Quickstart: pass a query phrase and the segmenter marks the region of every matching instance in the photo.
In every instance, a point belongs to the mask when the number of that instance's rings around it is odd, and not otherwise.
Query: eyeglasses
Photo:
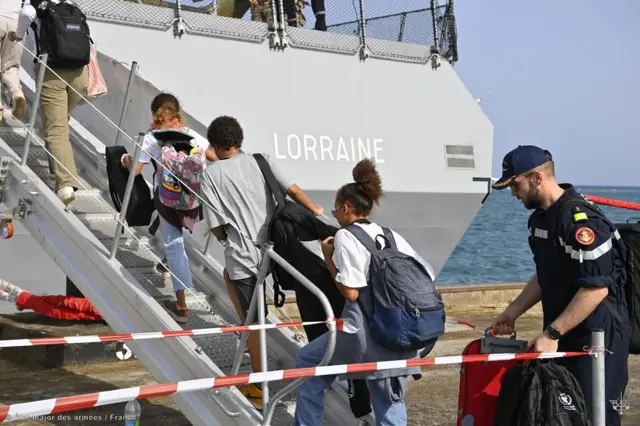
[[[508,185],[511,190],[517,190],[520,184],[527,179],[527,178],[537,172],[533,171],[524,176],[520,181],[516,182],[516,178],[512,179],[511,183]]]
[[[337,218],[337,210],[344,206],[345,205],[342,205],[338,207],[334,207],[331,211],[332,214],[334,218]]]

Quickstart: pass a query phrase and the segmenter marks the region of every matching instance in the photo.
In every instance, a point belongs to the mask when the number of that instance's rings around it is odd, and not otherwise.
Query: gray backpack
[[[383,228],[384,235],[378,235],[374,241],[362,228],[354,223],[344,228],[353,234],[367,249],[371,254],[367,283],[371,295],[372,307],[363,307],[360,298],[358,299],[374,339],[387,349],[400,352],[410,350],[419,350],[433,343],[444,334],[446,317],[443,301],[425,267],[416,259],[399,251],[392,233],[389,229]],[[385,249],[376,241],[380,238],[386,241]]]

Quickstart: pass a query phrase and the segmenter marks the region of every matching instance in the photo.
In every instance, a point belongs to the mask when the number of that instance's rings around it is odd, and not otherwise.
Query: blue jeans
[[[174,292],[193,287],[192,277],[184,244],[184,240],[182,230],[173,226],[160,216],[159,218],[165,254],[171,274]]]
[[[377,426],[399,426],[406,425],[407,420],[406,407],[404,400],[404,391],[408,381],[406,377],[399,377],[375,380],[367,380],[372,406],[375,416]],[[325,390],[329,388],[337,376],[333,375],[311,377],[299,387],[297,392],[296,409],[294,421],[294,426],[321,426],[323,422],[324,396]],[[316,367],[322,359],[326,350],[328,333],[327,332],[303,347],[298,353],[296,363],[296,368]],[[404,389],[399,391],[389,387],[395,388],[399,387]],[[392,393],[401,396],[391,397]]]

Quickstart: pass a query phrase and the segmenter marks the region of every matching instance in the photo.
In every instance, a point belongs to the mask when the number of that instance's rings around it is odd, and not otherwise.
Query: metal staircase
[[[0,133],[0,168],[0,198],[10,209],[25,204],[27,211],[25,218],[16,217],[61,269],[94,305],[116,333],[176,330],[180,327],[161,307],[162,300],[174,297],[170,281],[156,271],[155,265],[163,256],[158,239],[148,234],[145,228],[127,228],[121,237],[114,261],[109,259],[116,230],[118,214],[113,207],[108,194],[104,157],[90,132],[73,119],[71,123],[71,138],[80,179],[76,201],[66,209],[47,185],[49,180],[48,155],[37,130],[32,139],[26,166],[20,165],[27,133],[25,125],[14,119],[8,119]],[[126,343],[158,383],[222,376],[231,371],[239,339],[234,333],[200,337],[186,337]],[[186,234],[185,240],[196,287],[187,300],[190,310],[190,318],[184,329],[215,327],[239,324],[222,277],[222,265],[192,237]],[[191,422],[198,425],[262,425],[262,415],[254,409],[236,388],[223,388],[218,390],[190,392],[173,395],[172,399]],[[289,329],[268,330],[268,370],[294,368],[296,352],[304,342]],[[350,412],[344,384],[336,382],[326,395],[326,424],[348,425],[358,423]],[[295,405],[295,393],[287,396],[276,408],[271,425],[291,424]],[[21,76],[28,101],[28,115],[33,105],[35,83],[23,70]],[[244,354],[239,373],[250,372],[249,358]],[[272,396],[288,383],[270,383]],[[16,267],[30,267],[27,260],[15,259]],[[267,322],[279,322],[278,318],[270,313]]]

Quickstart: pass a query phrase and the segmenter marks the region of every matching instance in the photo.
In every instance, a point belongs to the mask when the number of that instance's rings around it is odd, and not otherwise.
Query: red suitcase
[[[517,363],[518,360],[481,362],[462,364],[460,371],[461,376],[460,383],[457,426],[494,426],[495,411],[502,378],[508,369]],[[527,351],[527,341],[515,340],[515,335],[510,338],[499,338],[486,336],[471,342],[463,351],[463,355],[475,355],[491,353],[519,353]]]

